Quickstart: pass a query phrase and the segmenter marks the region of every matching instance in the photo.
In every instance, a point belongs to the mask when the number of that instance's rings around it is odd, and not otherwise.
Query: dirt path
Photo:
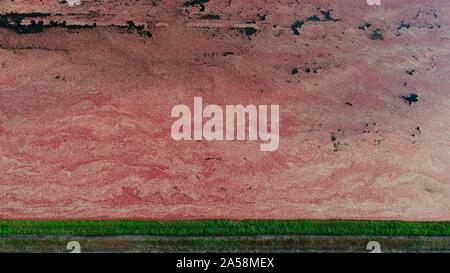
[[[432,237],[418,236],[308,236],[301,235],[297,236],[269,236],[238,236],[234,237],[220,236],[119,236],[94,237],[58,236],[18,236],[0,237],[0,252],[71,252],[73,248],[66,249],[69,242],[78,242],[81,252],[183,252],[272,252],[289,252],[293,253],[304,252],[347,252],[370,253],[374,249],[366,247],[370,241],[379,242],[381,253],[410,252],[450,252],[450,238],[436,236]]]

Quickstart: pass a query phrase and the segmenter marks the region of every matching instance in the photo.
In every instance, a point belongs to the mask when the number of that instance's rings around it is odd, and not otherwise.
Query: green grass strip
[[[405,235],[446,236],[450,235],[450,222],[419,222],[385,221],[349,220],[232,220],[207,220],[173,221],[122,220],[92,220],[70,221],[40,221],[18,220],[1,220],[0,225],[0,236],[17,235],[159,235],[163,236],[178,235],[280,235]]]

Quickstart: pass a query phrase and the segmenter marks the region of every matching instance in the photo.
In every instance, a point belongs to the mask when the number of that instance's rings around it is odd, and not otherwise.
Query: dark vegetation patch
[[[339,19],[334,19],[331,14],[332,10],[327,10],[319,9],[320,13],[324,16],[324,21],[331,21],[336,22],[341,20]]]
[[[222,158],[218,157],[206,157],[205,159],[206,161],[215,160],[222,160]]]
[[[333,138],[335,139],[331,142],[333,142],[333,147],[334,147],[333,151],[335,152],[339,151],[340,142],[339,141],[338,142],[336,138],[332,136],[332,140]]]
[[[240,28],[238,29],[240,33],[241,33],[247,36],[251,36],[255,34],[256,32],[257,34],[257,29],[252,27],[243,27],[245,28]]]
[[[408,29],[412,26],[411,25],[410,23],[406,23],[403,21],[402,20],[400,24],[397,28],[397,30],[399,30],[404,29],[402,28]]]
[[[206,3],[210,1],[208,0],[191,0],[193,1],[188,1],[183,4],[184,7],[199,7],[201,12],[203,12],[205,11],[205,7],[204,3]]]
[[[132,21],[127,21],[127,25],[125,27],[130,33],[134,31],[136,31],[139,35],[149,37],[151,38],[152,37],[152,33],[149,31],[144,29],[146,28],[142,25],[137,25]]]
[[[420,127],[416,127],[414,130],[414,132],[410,135],[413,137],[417,137],[415,136],[421,135],[422,131],[421,131]]]
[[[381,30],[372,30],[368,37],[372,40],[384,40],[384,36],[383,35],[380,31]]]
[[[406,71],[408,75],[409,74],[411,76],[417,71],[415,69],[411,69]]]
[[[401,98],[405,101],[403,102],[410,104],[408,105],[413,105],[411,104],[418,102],[418,95],[415,93],[410,93],[409,95],[405,96],[401,96]]]
[[[358,29],[363,30],[363,31],[370,30],[370,31],[368,35],[369,39],[374,40],[384,40],[384,36],[380,29],[376,28],[374,28],[372,24],[367,22],[358,26]]]
[[[320,68],[316,67],[305,67],[307,68],[303,68],[303,71],[306,73],[312,73],[310,72],[314,73],[317,73]]]
[[[304,21],[300,21],[298,20],[294,22],[291,26],[291,28],[293,35],[300,35],[300,31],[299,33],[300,28],[304,25]]]
[[[8,19],[9,21],[13,21],[19,23],[24,19],[27,18],[43,18],[51,16],[53,14],[47,13],[33,12],[31,13],[8,13],[0,15],[0,18],[4,19]]]
[[[361,133],[371,133],[371,127],[372,129],[375,125],[376,126],[377,123],[375,122],[369,122],[371,123],[366,123],[364,124],[364,128]],[[378,132],[378,130],[374,131],[377,132]]]
[[[309,17],[308,16],[307,21],[320,21],[320,18],[316,15],[314,15]]]
[[[266,20],[266,16],[268,16],[266,14],[260,15],[262,14],[259,14],[257,15],[259,20],[264,21]]]
[[[428,23],[424,24],[416,27],[421,28],[432,29],[439,28],[437,29],[441,28],[441,25],[440,24],[439,24]]]
[[[423,133],[422,132],[422,131],[420,127],[418,127],[420,126],[416,127],[412,133],[409,135],[413,138],[412,143],[415,144],[416,142],[416,138]]]
[[[26,18],[44,18],[49,16],[52,14],[44,13],[8,13],[0,16],[0,28],[8,29],[15,32],[19,34],[27,34],[38,33],[42,32],[47,29],[54,28],[63,28],[71,30],[74,29],[95,28],[95,24],[93,25],[68,25],[65,21],[61,23],[61,22],[50,21],[50,22],[46,24],[41,20],[30,20],[30,24],[23,24],[22,21]]]
[[[371,145],[376,146],[381,145],[381,144],[385,139],[382,134],[380,134],[378,129],[376,128],[377,124],[377,122],[368,122],[363,124],[363,128],[361,129],[357,129],[354,131],[358,134],[371,134],[367,137],[372,138],[370,139],[364,138],[362,141],[366,142]]]
[[[47,25],[42,21],[31,20],[31,23],[27,25],[23,24],[6,24],[4,25],[0,23],[0,28],[5,28],[13,31],[19,34],[28,34],[39,33],[44,31],[48,29],[57,28],[72,30],[91,29],[95,28],[97,24],[90,25],[68,24],[64,21],[62,22],[50,21]]]
[[[372,25],[373,24],[367,22],[363,24],[362,24],[357,28],[363,30],[369,29]]]
[[[212,14],[207,14],[200,16],[200,19],[211,20],[219,20],[221,18],[220,15]]]
[[[397,27],[394,32],[396,36],[400,36],[401,35],[400,31],[403,29],[408,29],[412,26],[411,25],[410,23],[406,23],[403,21],[401,21],[399,25]]]
[[[339,61],[338,63],[332,64],[329,62],[322,62],[320,63],[316,62],[312,62],[314,63],[305,64],[298,67],[294,67],[298,73],[301,72],[307,73],[307,74],[311,73],[315,74],[320,72],[322,70],[331,69],[329,68],[336,67],[340,67]]]
[[[204,53],[203,56],[206,57],[212,57],[223,56],[225,57],[230,55],[234,55],[234,52],[228,51],[224,51],[226,52],[216,52]]]
[[[351,107],[352,105],[353,107],[352,103],[348,102],[347,102],[344,104]]]
[[[40,33],[48,29],[57,28],[71,30],[93,29],[97,27],[96,23],[89,25],[71,24],[67,24],[66,21],[60,22],[55,21],[51,20],[50,22],[46,23],[42,20],[30,20],[30,24],[23,24],[22,21],[26,18],[42,18],[50,16],[52,14],[42,13],[7,13],[9,14],[0,15],[0,28],[7,29],[13,31],[18,34],[27,34]],[[137,25],[132,21],[128,21],[126,25],[112,25],[112,27],[118,27],[116,28],[126,29],[130,32],[136,31],[139,35],[148,37],[152,36],[151,32],[147,31],[143,25]]]
[[[341,20],[339,19],[334,19],[331,14],[331,10],[327,10],[319,9],[319,11],[323,17],[323,19],[322,19],[317,15],[313,15],[309,17],[305,20],[296,20],[291,26],[291,30],[293,35],[300,35],[300,31],[299,31],[303,25],[307,22],[311,22],[317,21],[315,22],[322,21],[331,21],[336,22]]]
[[[333,152],[335,152],[339,151],[340,145],[341,144],[339,140],[338,139],[337,135],[334,133],[332,133],[330,137],[330,139],[333,145]],[[337,132],[342,133],[342,130],[340,129],[337,130],[339,131]]]
[[[441,25],[439,24],[433,23],[415,24],[407,23],[403,21],[402,20],[396,28],[395,28],[394,32],[396,36],[400,36],[401,34],[400,30],[401,31],[403,29],[409,29],[413,27],[420,29],[430,29],[441,28]]]
[[[292,75],[294,75],[299,73],[299,69],[295,67],[293,69],[292,67],[291,74]]]
[[[330,139],[333,146],[333,152],[337,152],[342,151],[345,147],[349,145],[349,144],[346,140],[346,133],[344,129],[340,128],[338,128],[338,129],[331,132],[330,133]]]

